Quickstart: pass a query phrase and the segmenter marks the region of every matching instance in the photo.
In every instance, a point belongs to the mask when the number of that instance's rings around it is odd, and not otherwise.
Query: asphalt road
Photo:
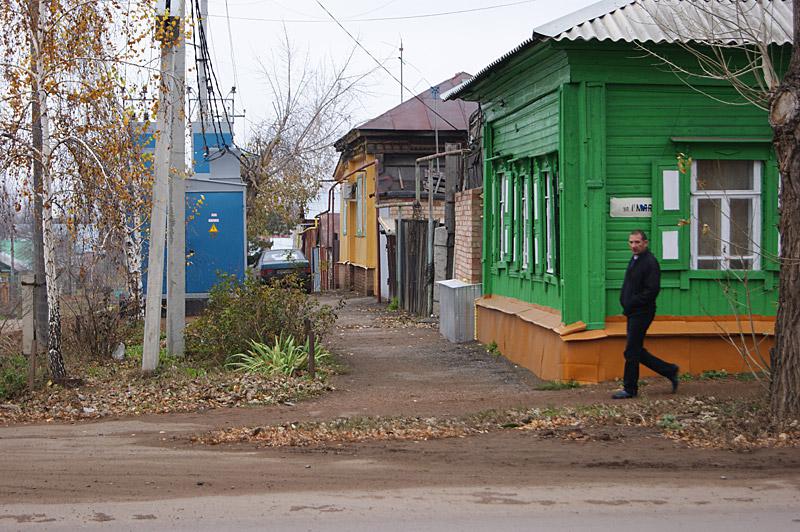
[[[25,503],[6,505],[0,511],[0,530],[121,530],[144,531],[158,530],[195,531],[246,530],[313,531],[474,531],[573,530],[655,531],[700,530],[709,531],[800,530],[800,501],[797,487],[777,482],[761,482],[748,487],[702,486],[678,489],[673,486],[619,485],[581,485],[540,488],[476,487],[437,489],[410,489],[383,491],[308,492],[108,503],[42,505]]]

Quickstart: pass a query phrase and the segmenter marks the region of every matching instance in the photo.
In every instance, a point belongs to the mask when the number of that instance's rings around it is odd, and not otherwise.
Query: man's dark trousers
[[[666,362],[651,354],[644,348],[643,344],[646,333],[655,315],[655,311],[646,311],[632,314],[627,317],[627,341],[624,353],[625,360],[624,375],[624,390],[635,396],[638,392],[639,368],[640,363],[659,374],[667,378],[671,377],[677,369],[675,365]]]

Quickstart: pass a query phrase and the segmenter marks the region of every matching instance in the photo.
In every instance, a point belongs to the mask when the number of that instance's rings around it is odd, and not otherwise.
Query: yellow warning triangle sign
[[[209,229],[209,233],[216,234],[214,233],[218,233],[218,230],[215,224],[212,224],[211,228]]]

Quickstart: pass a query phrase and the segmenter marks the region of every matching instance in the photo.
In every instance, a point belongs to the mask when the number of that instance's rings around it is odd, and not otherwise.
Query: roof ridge
[[[614,12],[637,2],[639,0],[601,0],[583,8],[536,27],[533,30],[533,36],[553,37],[572,28],[604,16]]]

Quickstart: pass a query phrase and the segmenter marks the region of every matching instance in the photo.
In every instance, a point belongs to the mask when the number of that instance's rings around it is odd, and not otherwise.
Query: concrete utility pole
[[[182,22],[184,11],[184,0],[160,0],[159,4],[157,37],[161,42],[161,79],[160,90],[161,104],[158,109],[157,124],[157,134],[154,163],[154,180],[148,256],[148,286],[146,299],[142,365],[142,372],[151,372],[155,370],[159,361],[162,288],[164,272],[164,259],[169,189],[169,176],[172,159],[171,155],[174,139],[175,114],[182,115],[183,102],[177,99],[178,91],[175,75],[176,54],[182,31]]]
[[[176,105],[172,113],[171,128],[172,148],[170,154],[169,198],[170,203],[167,230],[167,320],[166,327],[168,352],[174,356],[183,356],[185,352],[184,330],[185,326],[185,277],[186,273],[185,232],[185,191],[186,187],[185,176],[185,131],[185,41],[182,31],[175,46],[174,57],[174,93],[172,99]],[[184,2],[180,0],[180,11],[175,14],[182,22],[184,15],[183,10]]]
[[[44,258],[43,219],[43,202],[42,198],[43,178],[43,170],[41,156],[43,149],[43,138],[41,124],[41,110],[38,95],[38,86],[32,91],[31,104],[31,126],[33,151],[38,155],[33,156],[32,173],[34,193],[33,198],[32,251],[33,271],[35,276],[33,282],[33,288],[35,324],[36,335],[39,345],[48,346],[49,331],[48,326],[48,309]],[[39,28],[39,0],[31,0],[30,5],[31,19],[31,28]],[[36,45],[31,42],[31,57],[33,61],[41,61]],[[36,65],[31,65],[31,70],[36,71]]]

